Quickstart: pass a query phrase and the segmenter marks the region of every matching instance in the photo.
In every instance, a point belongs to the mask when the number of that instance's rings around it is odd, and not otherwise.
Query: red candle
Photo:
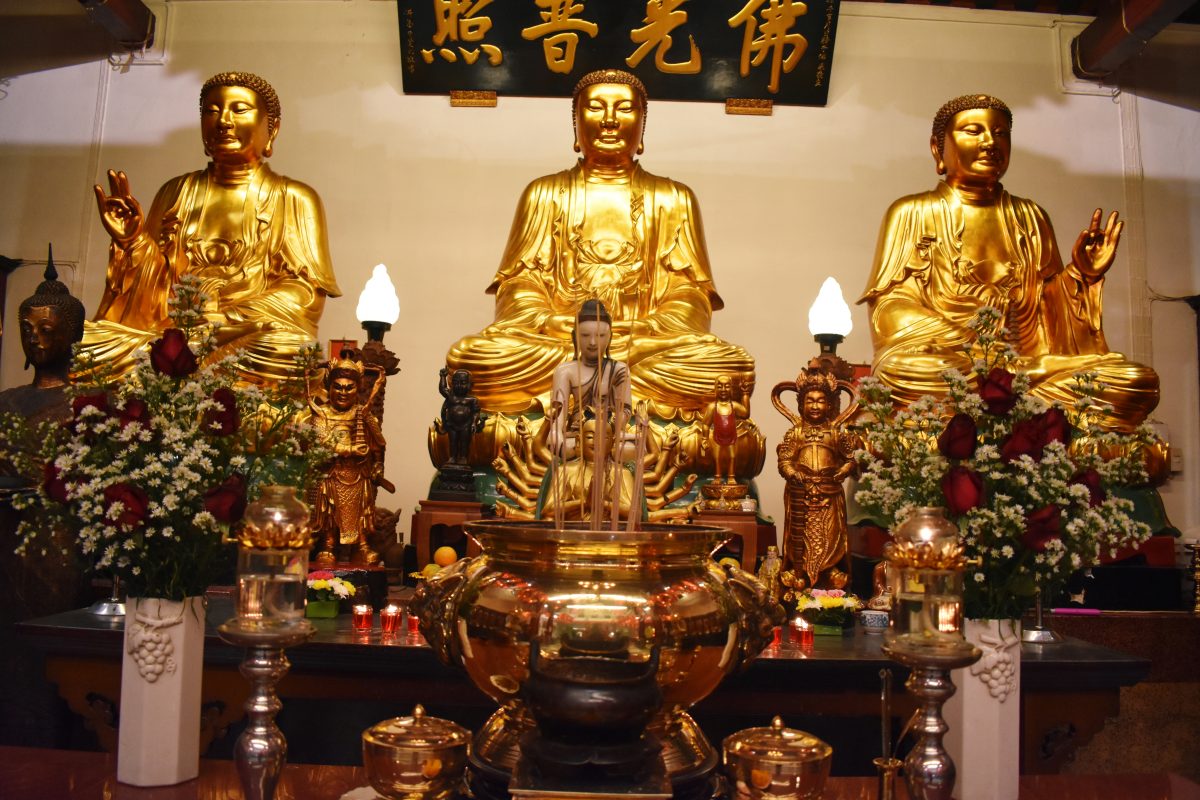
[[[380,621],[382,633],[386,636],[395,635],[399,630],[402,613],[401,609],[394,604],[390,604],[380,611]]]
[[[407,626],[410,634],[415,634],[419,633],[419,618],[410,611],[407,615]]]
[[[367,604],[353,605],[352,614],[352,623],[354,631],[369,631],[373,626],[373,608]]]

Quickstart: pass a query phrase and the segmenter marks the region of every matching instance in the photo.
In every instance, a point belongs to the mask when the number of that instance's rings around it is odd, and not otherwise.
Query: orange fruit
[[[454,563],[458,560],[458,555],[454,548],[447,546],[441,546],[433,553],[433,562],[440,567],[448,566]]]

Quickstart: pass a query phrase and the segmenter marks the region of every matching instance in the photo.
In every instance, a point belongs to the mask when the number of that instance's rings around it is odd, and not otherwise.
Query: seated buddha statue
[[[1010,162],[1012,113],[1002,101],[986,95],[968,95],[949,101],[935,115],[930,145],[938,173],[945,176],[935,189],[901,198],[891,205],[883,221],[871,277],[860,302],[868,304],[874,349],[874,373],[905,404],[925,394],[945,394],[944,370],[952,367],[968,374],[972,364],[962,348],[975,337],[968,325],[983,305],[1000,308],[1021,368],[1030,374],[1033,395],[1070,405],[1078,396],[1074,375],[1086,371],[1095,372],[1104,387],[1099,399],[1112,405],[1100,421],[1107,428],[1127,431],[1145,420],[1159,400],[1159,380],[1155,371],[1109,350],[1101,324],[1103,278],[1113,262],[1123,225],[1114,211],[1105,222],[1099,208],[1075,242],[1064,265],[1047,213],[1032,201],[1009,194],[1000,183]]]
[[[82,338],[85,313],[83,304],[69,292],[68,287],[60,281],[51,254],[44,272],[44,281],[38,285],[34,293],[21,302],[18,309],[19,334],[27,368],[33,367],[33,378],[30,384],[0,391],[0,413],[9,412],[25,418],[32,429],[43,421],[64,422],[71,418],[70,401],[66,393],[73,345]]]
[[[240,349],[243,379],[259,383],[277,380],[291,372],[293,355],[314,340],[326,297],[341,295],[331,267],[322,202],[311,187],[272,172],[267,162],[280,127],[280,105],[274,89],[263,79],[250,73],[226,72],[208,79],[200,93],[201,138],[210,161],[206,168],[171,179],[159,191],[145,215],[124,173],[109,171],[110,195],[95,187],[101,221],[112,240],[105,289],[94,320],[87,324],[81,352],[98,365],[111,365],[119,375],[132,365],[134,354],[172,324],[168,312],[172,287],[184,275],[199,275],[207,297],[206,320],[220,325],[215,359]]]
[[[647,102],[645,88],[635,76],[615,69],[585,74],[576,87],[573,100],[575,149],[582,156],[572,168],[534,180],[521,196],[500,266],[487,292],[495,295],[495,321],[478,334],[464,338],[452,347],[446,360],[450,369],[469,369],[482,407],[491,412],[519,413],[548,409],[553,373],[573,355],[571,335],[578,309],[587,298],[601,301],[612,317],[611,358],[628,366],[633,400],[648,400],[651,414],[663,420],[692,420],[703,412],[714,380],[721,375],[735,376],[742,387],[754,388],[754,361],[746,351],[709,333],[712,312],[724,305],[713,283],[697,202],[691,190],[678,182],[648,173],[639,164]]]

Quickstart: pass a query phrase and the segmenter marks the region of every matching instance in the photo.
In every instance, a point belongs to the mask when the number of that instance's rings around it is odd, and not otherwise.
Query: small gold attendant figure
[[[714,400],[705,409],[702,419],[705,435],[702,446],[706,449],[712,447],[714,455],[714,483],[736,484],[735,471],[736,446],[739,420],[749,419],[749,395],[743,389],[738,399],[734,400],[735,382],[730,375],[720,375],[714,383]]]

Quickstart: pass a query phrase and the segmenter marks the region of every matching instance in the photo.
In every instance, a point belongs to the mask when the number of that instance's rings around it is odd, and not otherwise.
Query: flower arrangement
[[[332,572],[324,570],[318,570],[309,573],[307,584],[307,600],[316,602],[337,601],[353,597],[356,593],[356,587],[348,581],[335,576]]]
[[[1095,418],[1105,407],[1098,397],[1101,386],[1094,372],[1075,376],[1079,399],[1070,408],[1049,404],[1029,394],[1030,376],[1015,369],[1017,355],[1007,342],[1001,312],[987,306],[970,323],[977,338],[965,348],[974,365],[970,376],[953,369],[942,373],[948,389],[946,398],[921,397],[906,409],[896,410],[886,387],[871,377],[859,384],[865,415],[862,428],[867,447],[855,454],[863,470],[855,500],[880,523],[893,528],[919,506],[942,506],[959,527],[967,559],[978,559],[969,567],[964,593],[965,615],[970,618],[1018,618],[1033,602],[1038,590],[1054,595],[1073,572],[1150,536],[1149,527],[1130,518],[1132,503],[1112,494],[1112,488],[1146,480],[1140,453],[1154,438],[1147,427],[1126,435],[1100,429]]]
[[[855,613],[862,608],[862,602],[855,596],[839,589],[826,590],[813,589],[802,593],[798,596],[796,606],[798,615],[811,625],[845,628],[853,623]]]
[[[102,366],[76,361],[76,371],[89,377],[69,388],[73,418],[64,425],[43,426],[32,439],[42,443],[36,454],[12,454],[37,490],[13,502],[25,511],[17,553],[53,546],[52,531],[65,531],[90,569],[121,578],[131,596],[178,599],[203,593],[209,584],[232,573],[233,550],[221,540],[241,519],[250,497],[261,484],[280,483],[303,487],[326,454],[312,429],[300,423],[303,389],[299,381],[268,389],[237,384],[237,354],[217,357],[218,329],[205,322],[201,310],[207,301],[196,277],[184,277],[170,301],[173,326],[141,353],[130,374],[118,382]],[[24,420],[7,418],[2,432],[18,431]],[[29,441],[16,434],[4,441]]]

